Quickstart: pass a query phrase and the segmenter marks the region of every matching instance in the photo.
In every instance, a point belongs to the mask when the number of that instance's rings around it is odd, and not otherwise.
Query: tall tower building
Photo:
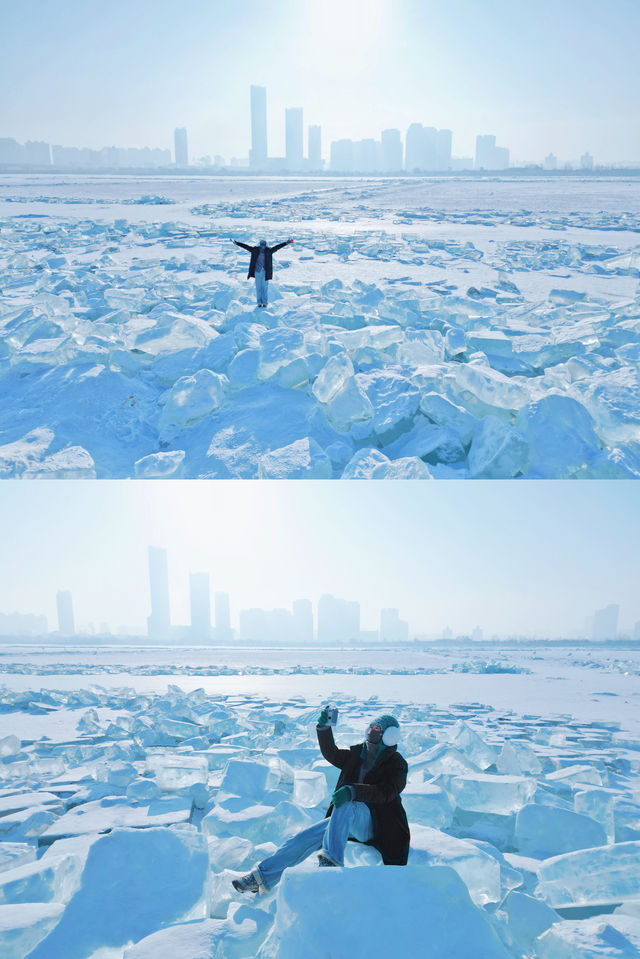
[[[421,171],[425,170],[426,157],[425,154],[424,129],[420,123],[414,123],[409,126],[407,131],[405,143],[405,168],[408,172]]]
[[[174,135],[175,165],[179,168],[184,168],[188,167],[187,129],[183,127],[184,128],[175,128]]]
[[[477,135],[476,140],[475,169],[493,170],[496,169],[496,159],[495,155],[496,147],[496,137],[493,135]]]
[[[308,129],[308,156],[310,169],[314,171],[318,171],[322,169],[321,134],[321,127],[318,125],[310,125]]]
[[[250,167],[257,170],[265,170],[267,165],[267,123],[266,100],[266,88],[259,86],[252,85],[250,89],[251,103],[251,138]]]
[[[380,610],[380,621],[379,636],[380,642],[395,643],[406,643],[408,640],[408,623],[400,618],[398,609],[390,608]]]
[[[300,171],[303,166],[303,112],[302,108],[286,108],[285,113],[286,160],[286,166],[289,171]]]
[[[593,640],[609,640],[617,638],[618,630],[619,604],[610,604],[602,609],[595,611],[593,619]]]
[[[190,590],[191,629],[194,639],[200,641],[209,640],[211,632],[211,611],[209,577],[208,573],[193,573],[189,576]]]
[[[351,602],[325,594],[321,596],[318,605],[318,641],[322,643],[343,642],[359,638],[360,628],[360,606],[358,602]]]
[[[220,592],[216,592],[215,597],[215,632],[217,641],[226,642],[232,640],[232,634],[230,622],[230,610],[229,597],[227,593]]]
[[[59,633],[63,636],[71,636],[75,635],[75,629],[72,596],[70,591],[58,591],[56,598],[57,604],[58,626]]]
[[[151,606],[151,613],[147,620],[149,638],[156,639],[168,639],[170,632],[170,611],[167,554],[165,549],[149,546],[148,553]]]

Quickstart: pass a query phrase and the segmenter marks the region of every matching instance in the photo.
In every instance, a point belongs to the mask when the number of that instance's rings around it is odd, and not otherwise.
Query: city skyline
[[[0,611],[46,616],[50,625],[56,621],[56,591],[72,591],[76,626],[107,623],[113,631],[125,623],[138,635],[145,635],[151,610],[148,583],[148,544],[165,547],[170,558],[166,579],[160,563],[157,580],[169,583],[170,621],[181,625],[190,623],[189,573],[207,572],[212,593],[230,596],[233,627],[240,609],[292,609],[293,600],[304,597],[316,605],[323,594],[360,602],[362,629],[379,629],[380,609],[398,609],[414,635],[430,635],[449,627],[454,636],[469,634],[478,624],[486,635],[584,636],[583,622],[593,611],[614,604],[620,607],[620,631],[628,632],[640,618],[637,583],[640,566],[640,525],[631,484],[496,483],[458,484],[396,484],[391,493],[387,484],[322,484],[322,496],[305,484],[272,483],[252,485],[220,480],[210,493],[206,484],[176,481],[167,489],[144,480],[132,485],[104,482],[94,491],[90,483],[74,482],[73,497],[59,487],[3,483],[0,511],[5,547],[0,552]],[[527,521],[530,515],[539,516],[534,530]]]
[[[455,130],[454,154],[471,156],[478,133],[492,132],[521,161],[541,160],[551,150],[563,161],[591,153],[603,164],[635,162],[640,158],[640,132],[635,121],[640,90],[633,45],[640,23],[640,8],[630,0],[614,0],[605,11],[593,0],[569,0],[560,7],[549,0],[527,0],[516,7],[505,0],[493,0],[481,9],[468,0],[428,5],[415,0],[328,1],[319,7],[282,0],[273,5],[267,22],[257,27],[260,4],[251,0],[241,9],[196,2],[180,17],[166,0],[142,0],[133,7],[117,0],[110,6],[108,18],[76,0],[62,0],[53,8],[42,0],[28,0],[4,11],[0,78],[7,93],[2,134],[23,142],[80,143],[97,150],[110,141],[170,149],[174,127],[188,128],[194,158],[213,152],[247,157],[247,84],[257,82],[269,89],[270,153],[285,156],[284,109],[304,103],[305,114],[322,127],[325,144],[349,137],[360,141],[383,129],[405,129],[419,116],[435,127]],[[29,71],[24,71],[24,50],[30,48]]]

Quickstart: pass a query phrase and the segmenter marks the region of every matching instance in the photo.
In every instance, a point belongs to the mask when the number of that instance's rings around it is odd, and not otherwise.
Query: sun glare
[[[344,73],[361,70],[372,63],[371,59],[383,35],[387,0],[324,0],[324,2],[309,5],[310,24],[309,46],[314,66]]]

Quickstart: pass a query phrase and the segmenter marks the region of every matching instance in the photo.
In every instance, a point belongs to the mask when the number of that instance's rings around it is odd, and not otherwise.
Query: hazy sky
[[[488,633],[565,633],[581,627],[586,614],[613,601],[621,605],[621,625],[630,626],[640,618],[640,484],[628,482],[341,482],[172,481],[168,482],[28,482],[0,481],[0,611],[46,613],[51,629],[56,627],[55,596],[57,588],[72,589],[77,623],[144,626],[149,609],[147,544],[168,549],[173,623],[188,623],[188,572],[209,571],[212,589],[230,593],[233,623],[240,607],[290,607],[292,599],[306,596],[315,602],[323,592],[362,602],[362,628],[376,628],[380,607],[398,606],[414,632],[435,632],[449,624],[457,634],[481,624]]]
[[[0,0],[0,136],[98,148],[105,145],[173,147],[173,127],[187,126],[192,158],[203,154],[246,157],[249,149],[249,86],[253,83],[268,87],[269,154],[284,154],[284,108],[303,106],[305,123],[321,123],[325,155],[332,139],[375,137],[387,126],[405,130],[412,121],[453,129],[453,155],[472,156],[477,133],[494,133],[512,152],[512,159],[539,160],[551,149],[563,160],[576,159],[587,149],[600,161],[640,160],[640,72],[637,67],[640,6],[638,0],[375,0],[191,0],[184,4],[163,0]]]

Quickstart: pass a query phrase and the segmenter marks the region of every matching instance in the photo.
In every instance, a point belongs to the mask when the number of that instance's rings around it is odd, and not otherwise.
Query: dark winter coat
[[[272,254],[287,245],[289,241],[285,241],[272,247],[264,247],[265,261],[265,280],[271,280],[273,275],[272,260]],[[251,278],[255,277],[256,264],[260,250],[260,246],[251,246],[234,240],[233,243],[251,253],[251,258],[247,278]]]
[[[356,801],[364,802],[370,810],[373,824],[373,839],[368,842],[381,853],[385,865],[406,865],[409,851],[410,835],[406,814],[400,798],[400,793],[405,787],[408,767],[406,761],[397,751],[397,746],[387,748],[375,766],[366,774],[363,783],[358,783],[358,776],[362,761],[363,742],[346,749],[339,749],[335,744],[331,727],[316,727],[320,749],[324,758],[341,770],[336,790],[347,784],[354,787]],[[332,804],[325,815],[330,816],[333,810]]]

